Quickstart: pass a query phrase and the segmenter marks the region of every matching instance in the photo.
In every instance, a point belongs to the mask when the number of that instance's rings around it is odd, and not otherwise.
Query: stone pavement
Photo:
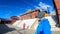
[[[25,30],[19,28],[13,29],[15,28],[10,25],[8,26],[9,25],[5,25],[1,24],[3,25],[0,24],[0,34],[35,34],[35,30],[31,29],[27,29],[29,30],[25,29]],[[60,34],[60,28],[53,28],[56,30],[52,31],[52,34]]]
[[[35,34],[35,30],[29,29],[31,30],[18,30],[20,31],[17,30],[6,33],[7,34]],[[60,31],[52,31],[52,34],[60,34]]]

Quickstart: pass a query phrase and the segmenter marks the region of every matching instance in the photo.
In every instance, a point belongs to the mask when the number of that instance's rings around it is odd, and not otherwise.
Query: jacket
[[[35,34],[51,34],[51,27],[49,23],[48,19],[44,18],[40,20],[39,23],[39,24],[36,30]]]

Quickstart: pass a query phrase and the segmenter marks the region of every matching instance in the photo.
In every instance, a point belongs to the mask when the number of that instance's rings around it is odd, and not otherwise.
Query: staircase
[[[6,34],[35,34],[35,29],[25,29],[27,30],[17,29],[19,30],[15,30],[5,33]],[[57,27],[56,26],[52,32],[52,34],[60,34],[60,28]],[[7,24],[7,26],[11,28],[10,26],[12,25]]]
[[[36,18],[36,21],[32,24],[31,29],[35,29],[35,31],[38,25],[38,18]]]
[[[49,21],[51,26],[51,30],[53,34],[56,32],[60,32],[60,28],[59,28],[55,26],[56,24],[56,23],[52,17],[53,16],[49,16],[48,18],[47,16],[48,21]]]

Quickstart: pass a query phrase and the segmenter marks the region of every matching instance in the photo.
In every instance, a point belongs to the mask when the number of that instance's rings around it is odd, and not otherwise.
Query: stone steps
[[[8,34],[35,34],[35,30],[29,29],[31,30],[26,30],[18,31],[16,30],[11,32],[5,33]],[[60,31],[52,31],[52,34],[60,34]]]

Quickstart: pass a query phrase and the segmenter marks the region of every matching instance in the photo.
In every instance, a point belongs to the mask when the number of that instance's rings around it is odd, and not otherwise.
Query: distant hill
[[[0,24],[10,23],[11,21],[12,20],[1,18],[0,19]]]

